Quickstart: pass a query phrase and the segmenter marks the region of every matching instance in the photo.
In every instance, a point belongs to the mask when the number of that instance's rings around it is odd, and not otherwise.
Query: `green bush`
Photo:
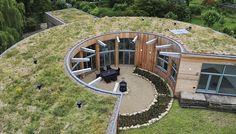
[[[222,32],[228,34],[229,35],[233,35],[234,31],[233,33],[233,30],[227,27],[224,27],[222,30]]]
[[[202,12],[201,6],[195,5],[191,5],[190,8],[191,13],[195,15],[201,15],[201,10]]]
[[[205,24],[210,27],[211,27],[220,20],[221,17],[219,13],[215,10],[209,10],[205,12],[201,15],[204,22],[204,24]]]
[[[66,0],[57,0],[55,4],[57,10],[58,9],[62,9],[66,8]]]
[[[28,17],[30,18],[26,18],[25,23],[25,27],[24,31],[27,32],[31,32],[37,30],[39,28],[39,24],[37,22],[34,18]]]
[[[120,4],[116,3],[113,7],[112,9],[115,11],[122,11],[126,10],[127,6],[128,7],[127,3],[124,3]]]
[[[89,2],[81,1],[83,2],[80,2],[79,8],[84,11],[86,12],[90,12],[89,13],[95,8],[97,7],[93,4]]]
[[[165,18],[168,18],[176,20],[178,17],[177,15],[172,12],[168,12],[165,16]]]

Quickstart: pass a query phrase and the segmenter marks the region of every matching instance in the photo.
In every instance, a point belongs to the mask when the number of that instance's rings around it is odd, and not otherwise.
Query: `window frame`
[[[224,66],[223,69],[222,73],[218,73],[202,72],[200,73],[198,83],[196,92],[203,93],[217,94],[226,95],[232,96],[236,96],[236,94],[224,93],[220,93],[219,90],[220,92],[220,88],[222,84],[223,79],[224,75],[226,78],[227,76],[230,77],[236,77],[236,75],[229,74],[225,74],[226,68],[226,67],[230,65],[217,64],[211,64],[213,65],[222,65]],[[212,76],[218,76],[220,77],[217,84],[216,90],[209,90],[209,88]],[[205,75],[209,76],[208,77],[205,89],[200,89],[198,88],[200,80],[200,78],[202,74]],[[202,66],[202,68],[204,64],[210,64],[212,63],[203,63]]]

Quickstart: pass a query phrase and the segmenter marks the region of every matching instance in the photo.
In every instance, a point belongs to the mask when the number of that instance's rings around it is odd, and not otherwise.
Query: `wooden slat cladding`
[[[87,47],[91,45],[96,44],[96,69],[100,71],[100,63],[99,44],[97,44],[97,40],[99,40],[103,41],[115,39],[115,64],[118,65],[119,63],[119,44],[116,39],[117,35],[120,39],[125,38],[129,38],[133,39],[135,36],[139,36],[136,42],[135,43],[135,58],[134,65],[142,68],[148,70],[157,74],[166,80],[174,92],[175,90],[175,82],[170,78],[171,74],[171,68],[173,60],[175,62],[177,66],[177,70],[178,70],[179,62],[180,60],[176,58],[169,58],[168,68],[167,72],[164,72],[160,70],[161,69],[156,66],[157,64],[157,60],[158,52],[155,46],[157,45],[174,44],[171,48],[160,50],[161,51],[180,52],[181,50],[179,46],[169,39],[165,37],[151,33],[147,33],[129,32],[119,32],[115,33],[110,33],[93,37],[87,40],[80,44],[80,47]],[[157,42],[147,45],[146,42],[153,39],[157,37]],[[71,57],[75,56],[80,50],[79,46],[75,51]],[[83,66],[80,67],[83,68]]]

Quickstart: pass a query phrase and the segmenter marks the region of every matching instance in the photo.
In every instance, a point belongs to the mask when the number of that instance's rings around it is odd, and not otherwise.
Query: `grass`
[[[8,51],[4,56],[0,57],[0,132],[11,133],[101,133],[105,133],[113,110],[116,99],[114,97],[96,94],[75,83],[64,71],[64,58],[69,48],[71,48],[75,42],[83,40],[95,35],[106,32],[119,31],[131,31],[159,33],[170,37],[182,43],[190,51],[198,53],[219,53],[236,54],[236,43],[233,38],[217,33],[210,29],[187,23],[177,22],[177,26],[173,25],[174,20],[155,18],[150,18],[146,17],[143,19],[136,17],[106,17],[99,19],[94,19],[92,16],[81,19],[78,11],[73,9],[68,9],[52,13],[69,24],[56,27],[39,33],[34,36],[21,41],[17,47]],[[181,35],[174,35],[166,29],[186,28],[192,26],[191,34]],[[75,104],[78,99],[84,104],[82,109],[78,110]],[[44,83],[43,90],[39,91],[35,88],[38,83]],[[38,64],[33,64],[33,58],[38,59]],[[179,114],[177,109],[175,117]],[[193,115],[189,111],[190,118]],[[219,114],[226,116],[229,114]],[[176,118],[176,122],[181,118]]]
[[[124,131],[119,132],[119,134],[142,134],[146,133],[151,134],[158,134],[156,133],[165,134],[235,134],[236,132],[236,114],[232,113],[227,113],[214,111],[199,109],[193,109],[181,108],[176,100],[175,100],[173,104],[172,108],[168,114],[158,122],[155,123],[147,127],[142,128],[138,129],[132,129]]]
[[[75,42],[84,38],[84,34],[90,29],[83,25],[84,21],[81,20],[80,22],[72,26],[59,26],[46,31],[24,40],[15,48],[9,51],[2,57],[0,57],[0,132],[9,133],[89,133],[105,133],[113,110],[116,98],[111,96],[100,95],[88,90],[72,81],[64,70],[64,58],[69,48],[72,47]],[[80,109],[76,108],[76,103],[78,100],[82,101],[82,108]],[[41,82],[44,85],[41,91],[37,90],[36,85]],[[33,58],[38,59],[38,64],[33,64]]]
[[[69,8],[71,9],[58,10],[50,12],[50,14],[59,18],[65,22],[66,23],[71,23],[77,21],[83,20],[86,19],[91,19],[95,17],[93,16],[88,14],[80,10],[78,10],[74,8]]]

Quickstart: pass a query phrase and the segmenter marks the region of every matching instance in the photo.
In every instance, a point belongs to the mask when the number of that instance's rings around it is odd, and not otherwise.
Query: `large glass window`
[[[157,59],[157,66],[166,71],[167,71],[168,67],[169,56],[168,58],[168,56],[160,55],[160,53]]]
[[[171,76],[174,81],[176,81],[177,75],[177,66],[175,62],[173,60],[172,65]]]
[[[108,45],[106,47],[100,46],[100,66],[103,66],[115,64],[115,39],[111,39],[113,40],[102,41],[106,44]]]
[[[100,47],[100,52],[108,51],[113,50],[115,50],[115,41],[113,38],[112,40],[102,41],[107,45],[105,47],[101,46]]]
[[[122,50],[120,49],[125,50],[135,50],[135,43],[132,43],[132,40],[134,39],[130,38],[122,38],[121,40],[120,38],[119,49]]]
[[[115,64],[115,52],[113,51],[109,52],[101,52],[100,55],[100,66],[103,66]]]
[[[124,51],[120,50],[119,53],[119,64],[134,64],[135,56],[134,57],[135,54],[134,53],[136,52],[132,51]]]
[[[121,40],[120,38],[119,49],[119,64],[134,64],[135,56],[135,43],[132,42],[132,38],[122,38]]]
[[[210,64],[203,64],[202,67],[201,73],[198,85],[198,91],[203,92],[211,93],[228,94],[235,94],[236,96],[236,66],[232,65],[228,65]]]

